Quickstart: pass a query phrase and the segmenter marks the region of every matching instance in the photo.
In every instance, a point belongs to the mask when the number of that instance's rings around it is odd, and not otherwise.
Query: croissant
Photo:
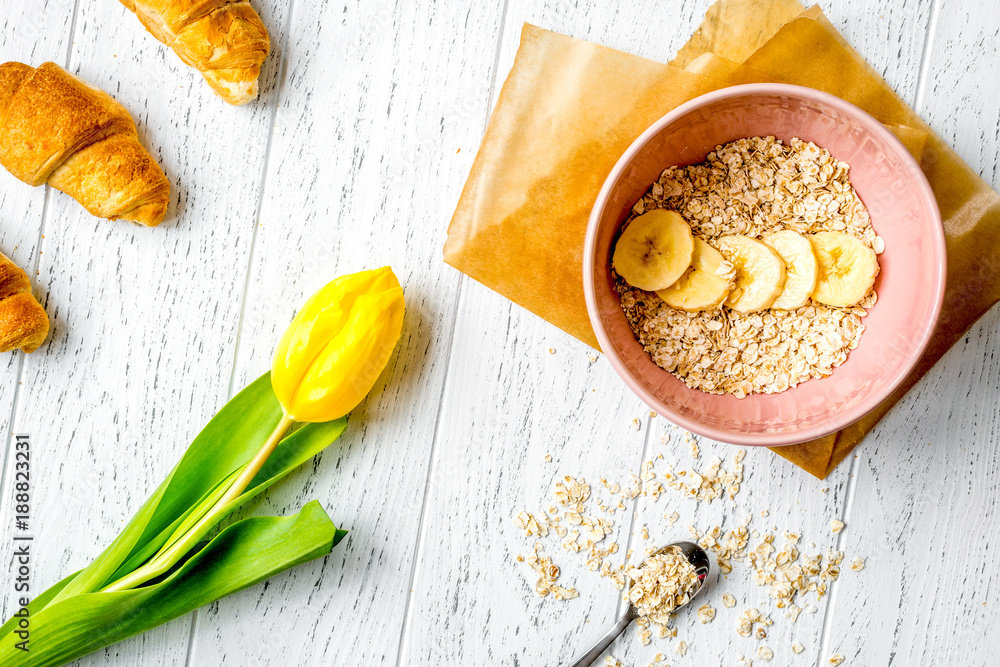
[[[0,252],[0,353],[20,348],[27,353],[35,351],[45,339],[49,330],[49,320],[45,311],[32,294],[30,282],[26,273]]]
[[[169,183],[159,166],[139,142],[136,127],[129,113],[110,96],[48,61],[36,68],[17,62],[0,64],[0,163],[17,178],[33,186],[47,184],[77,199],[92,215],[112,219],[123,218],[148,226],[156,226],[163,220],[169,198]]]
[[[140,21],[155,38],[175,51],[182,61],[200,72],[210,87],[224,100],[233,105],[242,105],[256,98],[261,65],[271,48],[268,33],[259,16],[246,0],[120,0],[128,9],[136,14]]]

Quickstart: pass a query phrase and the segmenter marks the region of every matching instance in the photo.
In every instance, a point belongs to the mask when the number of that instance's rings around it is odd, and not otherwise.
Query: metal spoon
[[[704,587],[710,568],[710,563],[708,555],[705,550],[692,542],[683,541],[670,544],[650,554],[647,559],[655,555],[661,554],[671,547],[677,547],[695,569],[698,579],[697,587],[691,594],[688,604],[695,599]],[[570,665],[570,667],[586,667],[592,664],[622,633],[631,622],[640,616],[636,607],[630,604],[626,612],[618,619],[614,625],[591,649]]]

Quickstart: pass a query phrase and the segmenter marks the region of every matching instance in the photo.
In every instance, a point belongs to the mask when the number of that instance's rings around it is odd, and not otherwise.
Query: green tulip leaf
[[[89,566],[63,579],[30,601],[32,664],[58,664],[100,647],[89,640],[74,639],[91,648],[67,658],[59,651],[50,658],[44,646],[62,646],[60,632],[69,632],[77,624],[84,625],[103,646],[152,627],[271,575],[265,574],[235,589],[211,588],[204,594],[192,590],[180,597],[191,603],[170,617],[141,608],[127,624],[116,620],[108,626],[108,617],[93,600],[138,593],[170,583],[198,557],[204,563],[207,549],[176,565],[156,582],[130,591],[99,593],[102,588],[139,568],[206,512],[259,450],[282,418],[282,410],[272,390],[269,374],[264,374],[227,403],[195,438],[179,462],[115,540]],[[346,417],[331,422],[306,424],[284,438],[242,494],[226,506],[220,517],[230,514],[330,445],[346,429]],[[261,572],[275,572],[313,557],[314,546],[299,531],[274,534],[270,539],[280,540],[283,534],[294,541],[270,545],[281,551],[284,566],[271,570],[252,560],[243,564],[254,577]],[[0,657],[16,643],[19,618],[13,617],[0,627]],[[344,531],[333,530],[328,518],[325,524],[312,517],[317,534],[330,549],[343,537]],[[38,619],[48,619],[49,634],[36,635]],[[60,614],[69,614],[74,620],[67,625],[55,622]],[[210,544],[214,546],[227,531],[246,522],[240,522],[224,530]],[[87,610],[95,604],[92,624]],[[42,636],[51,638],[46,642],[35,643]],[[129,632],[122,635],[119,626],[129,628]],[[218,554],[212,558],[229,561]],[[9,664],[4,657],[0,664]]]
[[[301,563],[327,555],[347,532],[336,529],[318,501],[310,501],[296,515],[289,517],[251,517],[228,526],[209,543],[161,582],[129,591],[80,594],[52,603],[30,617],[29,653],[17,648],[18,636],[14,631],[0,640],[0,665],[43,667],[60,665],[171,620],[213,601],[258,583],[277,573]]]

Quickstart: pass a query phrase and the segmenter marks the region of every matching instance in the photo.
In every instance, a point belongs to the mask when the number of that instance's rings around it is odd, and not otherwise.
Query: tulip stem
[[[225,494],[221,498],[213,509],[223,507],[230,502],[240,496],[260,470],[278,444],[283,438],[295,421],[283,412],[281,420],[265,443]]]
[[[265,443],[250,462],[245,466],[240,474],[225,493],[188,532],[141,567],[104,588],[99,592],[113,592],[133,589],[152,579],[164,574],[172,567],[215,525],[224,517],[226,506],[241,495],[263,466],[271,454],[295,421],[283,412],[281,420]]]

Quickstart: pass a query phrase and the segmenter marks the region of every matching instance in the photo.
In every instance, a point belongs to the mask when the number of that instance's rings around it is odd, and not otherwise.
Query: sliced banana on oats
[[[626,282],[634,287],[649,291],[662,290],[672,285],[682,276],[691,264],[694,244],[691,228],[677,212],[656,209],[634,218],[622,233],[616,245],[612,261],[613,267]]]
[[[813,299],[826,305],[841,307],[851,306],[862,300],[870,291],[879,272],[879,266],[875,252],[858,239],[842,232],[819,232],[808,237],[815,249],[819,271],[817,285],[812,295]]]
[[[730,291],[730,280],[721,273],[720,268],[725,260],[719,252],[700,238],[694,238],[694,248],[690,267],[675,283],[665,289],[657,291],[657,295],[670,307],[690,312],[695,312],[715,309],[722,305]]]
[[[816,287],[818,276],[818,265],[812,243],[807,238],[792,230],[784,230],[764,236],[761,240],[779,253],[786,265],[786,279],[783,290],[771,307],[778,309],[793,310],[804,306],[809,300]]]
[[[726,305],[736,311],[744,313],[766,309],[772,305],[782,292],[786,279],[785,264],[778,252],[763,243],[744,235],[732,235],[719,238],[716,242],[717,248],[726,259],[733,264],[736,272],[735,284],[726,301]]]

